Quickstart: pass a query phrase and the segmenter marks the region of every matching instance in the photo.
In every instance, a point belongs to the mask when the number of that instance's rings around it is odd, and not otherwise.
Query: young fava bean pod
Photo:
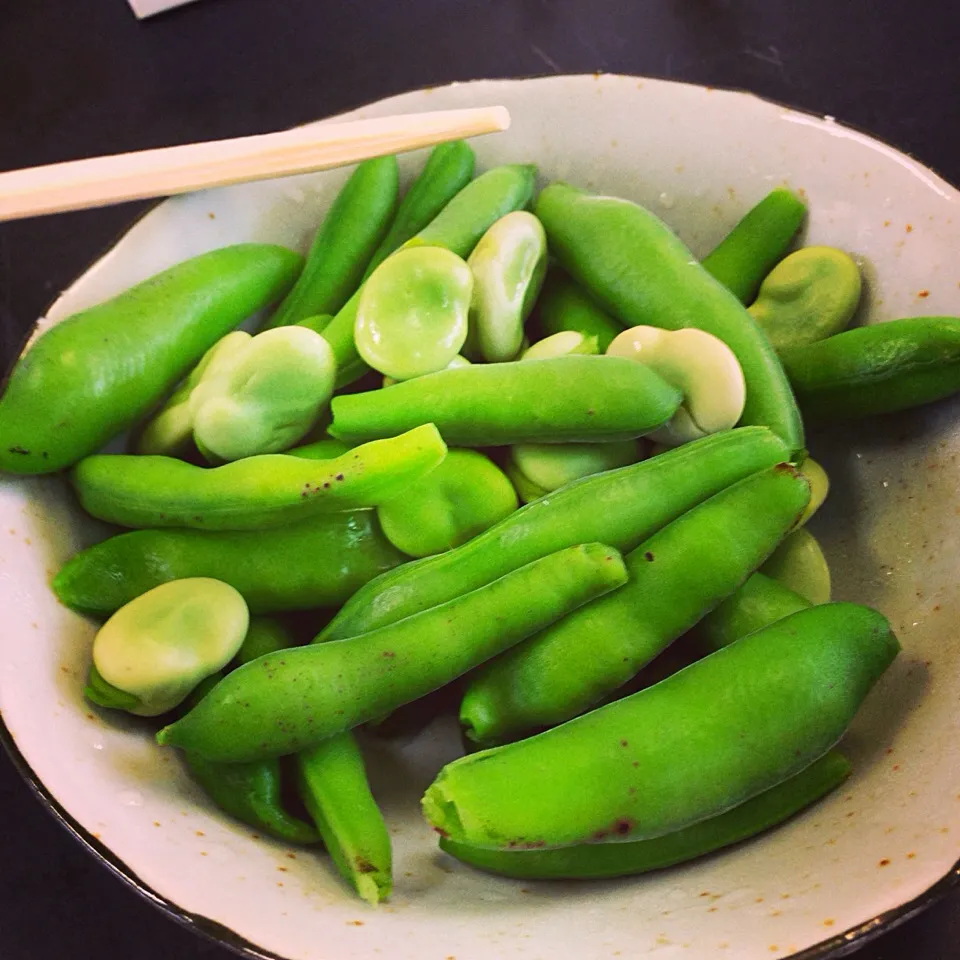
[[[472,179],[475,163],[474,151],[464,140],[438,144],[431,151],[423,168],[402,197],[395,216],[388,231],[364,272],[363,280],[367,279],[384,260],[434,220],[444,208]]]
[[[358,287],[367,265],[386,233],[394,215],[399,187],[398,163],[395,156],[383,156],[364,161],[355,168],[327,212],[311,244],[304,269],[297,282],[265,326],[269,328],[295,324],[319,314],[336,314]]]
[[[434,423],[446,442],[456,446],[490,446],[529,442],[593,442],[632,439],[645,434],[669,421],[680,405],[681,392],[643,365],[616,357],[568,356],[544,360],[473,365],[445,370],[381,390],[335,397],[332,402],[333,422],[328,431],[337,438],[354,442],[389,436],[424,423]]]
[[[736,357],[728,346],[715,336],[693,328],[670,331],[648,326],[636,326],[622,332],[608,346],[607,355],[633,359],[649,367],[682,392],[684,401],[668,424],[650,434],[651,439],[668,446],[676,446],[736,426],[743,412],[746,396],[744,376]]]
[[[545,338],[561,332],[573,332],[582,334],[586,338],[596,337],[598,352],[605,352],[610,343],[623,329],[623,325],[609,315],[583,292],[567,275],[557,268],[550,268],[547,273],[543,288],[535,306],[534,325]]]
[[[385,537],[373,509],[323,515],[264,531],[137,530],[113,536],[74,555],[53,578],[51,585],[56,596],[69,608],[91,615],[110,614],[142,594],[163,583],[184,578],[207,577],[223,581],[239,591],[253,614],[338,607],[369,580],[407,560]]]
[[[164,584],[149,591],[118,610],[99,630],[94,640],[92,681],[86,692],[91,700],[106,706],[118,706],[140,716],[157,716],[178,706],[204,678],[219,671],[235,656],[243,641],[248,625],[248,610],[240,594],[227,584],[207,578],[192,578]],[[97,696],[104,684],[134,699],[130,704],[107,703]]]
[[[826,559],[815,537],[803,528],[792,532],[762,566],[760,571],[801,596],[812,604],[828,603],[831,596],[831,575]]]
[[[190,377],[146,428],[137,447],[141,454],[178,454],[192,437],[201,453],[211,462],[220,463],[264,453],[275,453],[287,449],[307,432],[332,394],[336,372],[331,348],[319,334],[300,325],[265,331],[253,337],[242,331],[232,332],[209,351]]]
[[[445,766],[422,799],[425,818],[442,835],[456,842],[502,849],[532,849],[602,841],[639,840],[662,836],[719,815],[800,772],[825,753],[844,732],[861,702],[900,650],[898,642],[882,614],[854,604],[834,603],[805,609],[735,642],[651,687],[526,740],[468,755]],[[603,790],[584,790],[583,784],[602,784]]]
[[[69,466],[95,451],[150,412],[218,340],[252,313],[274,301],[288,289],[301,269],[303,258],[282,247],[259,244],[241,244],[208,252],[176,265],[136,285],[108,301],[71,316],[47,330],[22,356],[6,383],[0,403],[0,470],[21,474],[49,473]]]
[[[554,551],[582,542],[609,542],[623,553],[634,549],[654,532],[699,503],[733,483],[784,460],[788,453],[782,441],[766,428],[753,427],[710,436],[647,461],[579,480],[546,498],[516,511],[498,524],[453,551],[387,572],[358,591],[344,606],[320,635],[321,640],[341,639],[365,633],[450,600]]]
[[[747,309],[778,352],[793,347],[825,339],[840,332],[848,326],[858,306],[861,292],[861,275],[857,265],[845,252],[829,247],[806,247],[789,255],[768,274],[761,284],[757,298]]]
[[[850,774],[850,764],[838,751],[831,750],[804,770],[724,813],[660,837],[617,843],[590,843],[551,849],[515,849],[506,851],[466,845],[441,837],[440,848],[462,862],[492,873],[519,879],[598,879],[635,875],[689,861],[752,837],[783,822],[837,788]]]
[[[392,887],[392,856],[389,832],[368,785],[362,754],[352,733],[344,732],[324,740],[297,754],[296,761],[300,796],[312,818],[339,873],[366,902],[375,905],[389,897]]]
[[[357,638],[336,643],[315,644],[256,661],[229,674],[193,711],[158,733],[158,742],[195,752],[211,760],[235,762],[291,753],[385,714],[440,687],[592,599],[621,585],[627,576],[619,553],[601,544],[587,544],[561,550],[445,604]]]
[[[810,486],[792,466],[782,464],[744,479],[706,500],[661,529],[625,557],[630,580],[624,587],[576,611],[510,650],[474,674],[467,686],[459,712],[468,739],[487,746],[562,722],[585,711],[632,678],[643,667],[731,593],[769,556],[806,506]]]
[[[711,651],[720,649],[751,633],[810,606],[807,600],[767,575],[757,572],[750,576],[739,589],[703,618],[694,628],[695,637]]]
[[[403,494],[378,507],[379,518],[385,536],[400,551],[414,557],[423,557],[443,552],[458,546],[487,529],[517,509],[517,497],[509,480],[499,468],[486,457],[476,451],[455,449],[448,452],[444,461],[423,478],[409,485]]]
[[[524,333],[524,323],[537,297],[545,275],[547,259],[546,236],[538,219],[527,211],[514,211],[496,221],[479,241],[467,261],[475,279],[469,320],[471,343],[481,358],[488,362],[501,362],[515,359],[520,351]]]
[[[805,415],[819,421],[849,419],[904,410],[944,398],[960,390],[960,317],[913,317],[852,329],[818,342],[784,350],[782,359]]]
[[[806,206],[794,193],[784,188],[776,188],[748,211],[716,248],[701,261],[703,268],[726,287],[743,303],[750,303],[764,279],[783,256],[802,223],[806,213]]]
[[[184,527],[211,530],[240,530],[263,529],[308,519],[321,514],[374,506],[402,493],[408,484],[429,473],[443,458],[447,450],[434,425],[426,424],[398,436],[357,447],[333,461],[316,461],[279,454],[252,457],[209,470],[171,458],[155,456],[95,455],[84,459],[71,471],[71,481],[83,508],[94,517],[129,527]]]
[[[746,400],[741,425],[766,424],[784,439],[793,454],[804,449],[803,428],[790,385],[773,348],[737,299],[694,260],[693,255],[662,221],[638,205],[612,197],[591,196],[565,184],[555,182],[540,192],[534,211],[545,227],[552,253],[576,281],[627,326],[642,324],[673,330],[689,327],[700,329],[721,339],[735,354],[746,381]]]
[[[535,170],[532,165],[506,165],[487,171],[469,183],[453,197],[434,219],[403,245],[440,247],[466,259],[484,233],[496,220],[512,211],[526,207],[533,195]],[[368,368],[357,352],[354,336],[358,303],[362,292],[361,287],[338,313],[323,333],[333,349],[338,369],[337,387],[344,386],[359,378]]]
[[[444,369],[457,355],[466,340],[473,282],[472,272],[464,260],[444,248],[414,246],[399,251],[390,257],[371,275],[362,288],[357,307],[354,336],[357,350],[364,361],[376,370],[397,380],[407,380]]]

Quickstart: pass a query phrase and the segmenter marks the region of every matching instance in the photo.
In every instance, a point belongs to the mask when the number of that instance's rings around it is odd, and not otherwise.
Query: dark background
[[[960,183],[960,9],[953,0],[737,0],[307,0],[207,0],[139,24],[123,0],[1,0],[0,5],[0,170],[91,155],[262,132],[294,125],[408,89],[466,79],[600,71],[633,73],[749,90],[862,128],[916,156],[954,183]],[[102,960],[122,956],[137,960],[227,960],[227,950],[189,934],[145,903],[86,854],[38,804],[5,756],[0,756],[0,955],[6,960]],[[5,367],[29,325],[55,295],[127,227],[144,205],[113,208],[0,225],[0,359]],[[955,960],[960,954],[960,898],[954,896],[859,951],[858,960]]]

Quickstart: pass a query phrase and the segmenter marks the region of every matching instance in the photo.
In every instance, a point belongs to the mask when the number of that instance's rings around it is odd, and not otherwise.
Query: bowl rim
[[[258,946],[223,924],[187,910],[154,890],[140,879],[135,871],[81,825],[48,790],[23,755],[0,713],[0,743],[15,768],[42,806],[65,830],[103,866],[145,900],[179,925],[206,940],[215,943],[251,960],[286,960],[290,958]],[[295,125],[293,129],[319,122],[334,121],[345,115],[402,95],[483,83],[509,83],[546,79],[613,78],[714,90],[751,98],[823,123],[833,124],[909,159],[915,165],[948,185],[953,186],[939,172],[897,146],[856,125],[738,87],[700,83],[665,77],[597,71],[592,73],[567,74],[537,73],[522,76],[476,78],[409,89],[351,106],[318,120]],[[914,898],[797,952],[785,956],[782,960],[839,960],[918,915],[960,888],[960,862],[959,858],[947,873]],[[120,243],[130,230],[169,198],[158,198],[150,201],[131,218],[114,240],[94,256],[74,280],[84,275]],[[30,327],[6,370],[0,371],[0,398],[5,390],[10,374],[37,333],[37,329],[63,292],[52,298],[44,311]]]

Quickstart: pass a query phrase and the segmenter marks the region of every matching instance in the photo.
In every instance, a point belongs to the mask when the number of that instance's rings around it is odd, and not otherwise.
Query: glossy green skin
[[[810,606],[809,602],[802,597],[765,574],[756,572],[734,593],[701,620],[694,629],[695,636],[711,651],[718,650],[753,632]]]
[[[661,836],[725,812],[801,771],[828,750],[843,733],[863,699],[899,651],[899,644],[883,615],[855,604],[835,603],[806,609],[741,639],[647,689],[526,740],[472,754],[445,766],[422,800],[426,819],[442,834],[457,842],[505,849],[561,846],[601,840],[638,840]],[[583,788],[585,784],[602,786],[601,790]]]
[[[381,813],[371,793],[361,753],[352,732],[343,732],[297,754],[296,761],[300,797],[311,816],[340,874],[365,901],[374,905],[386,899],[392,890],[392,854],[389,834]]]
[[[16,364],[0,398],[0,470],[23,475],[58,471],[99,450],[110,439],[149,413],[216,342],[252,313],[281,297],[294,281],[303,264],[300,256],[282,247],[259,244],[241,244],[208,252],[176,265],[105,302],[67,318],[43,334]]]
[[[436,145],[431,151],[423,168],[403,196],[391,225],[365,270],[363,278],[365,281],[377,266],[435,219],[443,209],[472,179],[475,165],[475,157],[472,148],[463,140]]]
[[[425,475],[442,460],[447,450],[435,428],[428,424],[398,436],[358,447],[331,461],[315,461],[278,454],[251,457],[215,468],[202,468],[166,456],[96,455],[84,459],[72,470],[70,478],[83,508],[94,517],[124,526],[136,528],[181,527],[209,530],[257,530],[303,521],[321,514],[375,506],[403,492],[407,485]]]
[[[837,788],[850,774],[850,764],[840,753],[832,750],[805,769],[779,784],[725,812],[672,833],[655,838],[617,843],[592,843],[552,849],[500,850],[470,846],[440,838],[440,848],[462,862],[492,873],[519,879],[599,879],[634,875],[668,867],[700,857],[749,838],[778,825]]]
[[[625,440],[644,435],[670,420],[680,405],[682,394],[645,365],[617,357],[574,355],[548,359],[482,364],[443,370],[381,390],[335,397],[332,402],[333,422],[328,431],[337,438],[353,442],[389,436],[423,423],[434,422],[446,442],[456,446],[492,446],[516,443]]]
[[[767,339],[736,297],[697,263],[688,249],[662,221],[640,206],[617,198],[592,196],[559,182],[542,190],[534,210],[545,226],[551,250],[570,275],[627,326],[650,325],[666,329],[697,328],[718,337],[731,348],[742,368],[747,388],[746,404],[739,424],[767,425],[783,438],[793,454],[804,449],[803,428],[792,390],[778,358]]]
[[[508,213],[527,206],[533,196],[535,168],[528,165],[506,165],[489,170],[470,182],[447,203],[435,218],[406,243],[442,247],[466,259],[486,230],[498,219]],[[337,387],[352,383],[369,369],[359,356],[354,341],[354,332],[359,295],[359,290],[343,307],[323,333],[333,349],[338,369]]]
[[[806,216],[806,206],[795,194],[784,188],[776,188],[748,211],[716,248],[701,261],[705,270],[726,287],[743,303],[750,303],[764,279],[784,255]]]
[[[232,663],[233,667],[241,666],[265,655],[272,654],[297,645],[296,640],[283,624],[274,618],[265,616],[257,616],[250,619],[246,636]]]
[[[855,418],[904,410],[945,398],[960,389],[960,317],[913,317],[849,330],[818,342],[783,351],[782,359],[805,416],[820,421]]]
[[[304,459],[317,460],[323,460],[334,459],[342,456],[352,449],[351,445],[332,439],[317,440],[294,448],[284,452],[289,456],[296,456]]]
[[[328,210],[312,242],[303,271],[293,288],[266,324],[266,328],[297,324],[316,315],[333,314],[340,310],[360,284],[366,267],[388,230],[396,209],[399,187],[399,173],[396,157],[391,155],[362,161],[354,170]]]
[[[785,459],[788,453],[782,442],[766,428],[746,428],[717,434],[675,449],[650,460],[580,480],[521,509],[454,551],[388,572],[358,591],[319,636],[321,640],[341,639],[364,633],[450,600],[552,552],[582,542],[608,542],[625,553],[634,549],[654,532],[732,483]]]
[[[559,724],[589,709],[621,686],[738,587],[767,558],[795,522],[809,500],[809,486],[793,467],[783,464],[748,477],[699,504],[650,537],[625,557],[630,578],[625,586],[571,614],[501,656],[476,673],[468,683],[460,709],[460,720],[469,739],[486,747],[513,739],[527,732]]]
[[[317,314],[300,321],[295,326],[302,326],[322,334],[332,321],[334,317],[330,314]]]
[[[140,530],[117,535],[76,553],[53,578],[51,586],[62,603],[79,612],[95,615],[109,614],[141,594],[164,582],[190,577],[209,577],[227,582],[241,593],[253,613],[338,607],[369,580],[407,560],[384,537],[374,510],[334,513],[265,531]]]
[[[596,337],[599,353],[604,353],[612,340],[625,328],[595,303],[565,274],[556,267],[548,271],[546,279],[535,309],[535,321],[539,328],[539,333],[544,337],[563,331],[576,331],[587,337]]]
[[[158,733],[158,742],[195,752],[215,761],[234,762],[292,753],[342,731],[379,717],[440,687],[529,636],[584,603],[623,584],[627,576],[619,553],[601,544],[585,544],[559,551],[449,602],[360,637],[336,643],[315,644],[258,660],[229,674],[193,711]]]
[[[296,844],[315,844],[320,842],[320,836],[314,827],[291,815],[282,807],[281,792],[281,771],[278,759],[259,760],[251,763],[229,764],[213,763],[195,754],[185,754],[184,759],[189,772],[211,800],[222,810],[242,822],[277,839]]]
[[[835,248],[820,246],[803,248],[788,256],[769,273],[762,283],[757,298],[747,310],[764,331],[774,348],[779,352],[794,346],[815,342],[837,334],[849,325],[859,304],[862,284],[859,266],[845,253]]]
[[[486,457],[474,450],[450,450],[442,463],[422,479],[410,485],[402,495],[380,506],[378,513],[384,535],[397,549],[413,557],[425,557],[452,549],[481,533],[515,511],[518,506],[517,496],[507,476]]]

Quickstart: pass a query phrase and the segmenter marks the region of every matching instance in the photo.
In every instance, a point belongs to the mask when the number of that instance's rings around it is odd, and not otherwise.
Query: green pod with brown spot
[[[639,840],[659,837],[721,814],[798,773],[830,749],[846,729],[864,698],[901,649],[886,619],[876,611],[850,603],[832,603],[803,610],[738,640],[649,688],[528,739],[466,756],[445,766],[422,799],[426,820],[443,836],[460,843],[501,849],[555,847],[601,840]]]

